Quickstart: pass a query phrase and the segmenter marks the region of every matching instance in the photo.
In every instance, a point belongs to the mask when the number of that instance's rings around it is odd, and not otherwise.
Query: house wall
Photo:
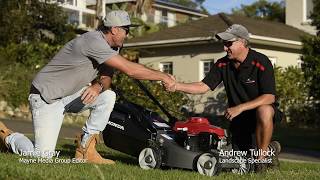
[[[155,69],[159,70],[160,63],[165,62],[173,62],[173,74],[178,81],[187,82],[195,82],[203,80],[201,61],[206,60],[217,60],[225,55],[222,45],[218,43],[210,43],[212,44],[182,46],[178,47],[147,48],[143,50],[138,63],[140,63]],[[226,98],[223,85],[220,85],[215,91],[211,92],[211,91],[203,95],[189,95],[195,104],[192,108],[193,112],[200,113],[204,112],[207,113],[214,113],[219,115],[223,114],[226,107]],[[282,67],[293,66],[297,66],[300,58],[299,50],[288,49],[284,48],[278,48],[267,46],[253,44],[251,48],[266,55],[271,58],[276,59],[276,65]]]
[[[202,79],[201,75],[200,62],[206,60],[216,60],[224,56],[225,56],[222,45],[218,43],[212,43],[214,44],[195,45],[176,47],[168,47],[152,48],[144,49],[140,56],[139,62],[146,65],[159,70],[159,64],[162,62],[173,62],[173,73],[178,79],[183,81],[188,82],[198,81]],[[300,55],[300,50],[273,47],[254,44],[250,46],[255,50],[264,54],[270,58],[276,60],[275,65],[283,67],[294,66],[298,66],[301,54]]]
[[[316,28],[310,25],[311,21],[312,20],[308,19],[306,14],[308,13],[306,10],[307,3],[309,3],[313,1],[311,0],[286,0],[286,24],[297,28],[307,32],[314,35],[316,34]]]
[[[275,63],[276,66],[285,67],[283,68],[290,66],[296,66],[300,67],[301,63],[301,57],[300,59],[301,54],[301,50],[283,48],[266,46],[260,45],[254,45],[253,43],[252,48],[253,49],[257,51],[266,55],[272,61],[273,60],[277,61]]]

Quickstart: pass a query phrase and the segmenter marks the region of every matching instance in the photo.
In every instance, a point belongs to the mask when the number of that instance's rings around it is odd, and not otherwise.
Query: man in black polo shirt
[[[212,67],[209,73],[201,82],[185,83],[178,83],[172,88],[166,88],[170,91],[176,90],[194,94],[198,94],[213,90],[223,81],[227,95],[229,107],[225,113],[225,118],[231,121],[230,129],[232,134],[232,142],[234,150],[246,150],[253,149],[252,134],[255,133],[256,145],[261,152],[275,151],[275,155],[272,159],[272,163],[268,165],[261,163],[257,163],[257,171],[260,171],[261,168],[266,169],[266,167],[279,167],[279,162],[277,156],[279,154],[281,147],[279,143],[275,141],[270,143],[273,131],[273,125],[275,121],[281,121],[281,112],[275,107],[275,81],[273,67],[269,59],[264,55],[253,50],[248,47],[249,39],[249,34],[246,28],[238,24],[234,24],[228,28],[225,32],[219,33],[215,37],[223,42],[224,50],[228,55],[218,60]],[[256,158],[262,162],[269,157],[260,152]]]

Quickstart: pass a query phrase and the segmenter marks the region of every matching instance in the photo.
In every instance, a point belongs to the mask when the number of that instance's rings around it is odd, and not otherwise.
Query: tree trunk
[[[102,13],[103,9],[103,0],[96,0],[96,15],[94,23],[94,27],[97,28],[100,24],[101,21],[103,17]]]
[[[134,10],[134,16],[137,17],[141,17],[142,14],[147,13],[148,15],[148,12],[146,11],[150,10],[154,1],[155,0],[136,0],[136,8]]]

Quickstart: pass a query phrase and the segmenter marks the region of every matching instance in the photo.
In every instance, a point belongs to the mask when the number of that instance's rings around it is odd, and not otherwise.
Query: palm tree
[[[99,25],[104,15],[102,14],[103,10],[103,4],[104,6],[103,2],[102,4],[103,0],[96,0],[96,16],[94,22],[94,26],[96,29]]]

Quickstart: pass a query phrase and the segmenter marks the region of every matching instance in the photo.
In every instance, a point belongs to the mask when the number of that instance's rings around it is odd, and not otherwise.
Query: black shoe
[[[278,157],[281,151],[281,146],[279,142],[277,141],[273,141],[269,144],[268,149],[269,147],[269,151],[274,151],[274,155],[268,158],[271,158],[271,163],[268,164],[268,167],[272,169],[279,169],[280,167],[280,163]]]

